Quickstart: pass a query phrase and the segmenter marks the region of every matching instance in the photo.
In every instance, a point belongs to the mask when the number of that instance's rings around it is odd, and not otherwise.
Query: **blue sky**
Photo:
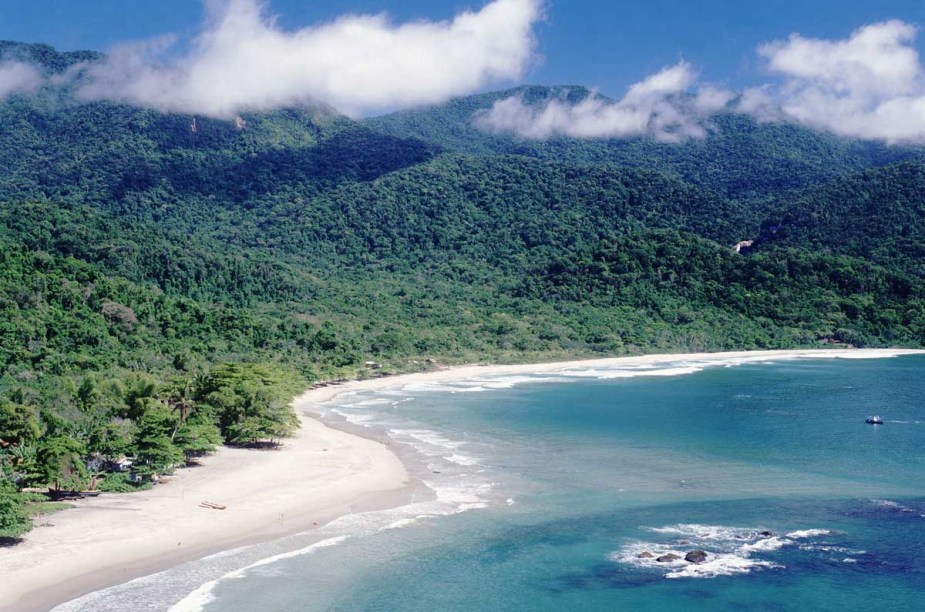
[[[683,57],[709,81],[739,90],[767,78],[755,51],[759,44],[787,37],[792,31],[816,38],[843,38],[864,24],[896,18],[914,24],[925,24],[925,1],[916,0],[551,0],[547,5],[547,20],[536,28],[541,62],[526,73],[524,82],[544,84],[579,84],[599,87],[604,94],[620,97],[627,86]],[[106,50],[110,45],[168,33],[189,37],[198,30],[204,8],[195,0],[1,0],[0,5],[0,38],[52,44],[67,50],[86,48]],[[375,13],[387,10],[397,22],[413,19],[451,19],[461,8],[479,8],[483,2],[452,0],[271,0],[270,8],[285,29],[296,29],[348,13]]]

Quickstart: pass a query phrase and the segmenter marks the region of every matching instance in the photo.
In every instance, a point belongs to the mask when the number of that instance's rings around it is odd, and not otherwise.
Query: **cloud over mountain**
[[[665,142],[674,142],[692,137],[705,136],[704,119],[723,108],[735,97],[733,93],[707,85],[699,87],[694,95],[687,95],[695,86],[698,77],[688,63],[680,62],[657,73],[632,86],[620,101],[612,101],[593,95],[575,104],[569,104],[561,100],[553,100],[538,106],[527,105],[522,98],[516,96],[499,101],[489,110],[476,117],[476,124],[486,130],[497,132],[511,132],[527,138],[543,139],[555,136],[568,136],[582,138],[613,138],[637,136],[650,136]]]
[[[10,95],[17,93],[27,93],[35,90],[42,85],[44,79],[39,70],[32,65],[27,63],[16,61],[5,61],[0,63],[0,100],[4,99]]]
[[[777,80],[748,89],[738,96],[708,84],[699,84],[691,67],[684,62],[666,69],[631,87],[624,98],[615,102],[593,97],[576,104],[554,101],[532,108],[516,97],[497,102],[492,109],[476,118],[476,123],[486,129],[540,139],[558,135],[589,138],[649,136],[665,142],[705,135],[704,124],[716,112],[732,111],[749,114],[762,121],[790,121],[848,137],[896,142],[925,142],[925,68],[915,47],[916,27],[896,20],[866,25],[842,40],[809,39],[794,33],[788,40],[761,45],[757,50]]]
[[[461,12],[449,21],[394,24],[384,15],[348,15],[331,22],[294,31],[282,31],[257,0],[211,0],[208,22],[185,53],[173,54],[176,42],[170,37],[115,48],[104,62],[88,66],[77,95],[87,100],[108,99],[171,111],[227,117],[244,110],[264,110],[316,101],[326,102],[349,114],[439,102],[456,95],[464,95],[492,83],[519,79],[533,59],[534,43],[533,27],[542,17],[541,0],[494,0],[475,12]]]

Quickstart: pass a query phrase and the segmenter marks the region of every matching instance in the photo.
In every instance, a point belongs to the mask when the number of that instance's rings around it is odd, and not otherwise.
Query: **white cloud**
[[[457,95],[464,95],[491,83],[518,80],[533,59],[534,46],[533,26],[542,18],[542,0],[494,0],[475,12],[462,12],[449,21],[394,24],[384,15],[349,15],[327,23],[290,32],[281,30],[257,0],[209,0],[210,18],[187,52],[170,58],[174,40],[165,38],[115,49],[104,63],[89,66],[77,95],[87,100],[110,99],[169,111],[228,117],[244,110],[264,110],[320,100],[350,114],[440,102]]]
[[[648,136],[665,142],[706,135],[705,125],[716,113],[732,111],[750,115],[763,122],[788,121],[854,138],[886,141],[892,143],[925,142],[925,70],[915,43],[917,27],[895,20],[863,26],[843,40],[811,39],[794,33],[788,39],[759,46],[758,52],[778,80],[746,90],[740,95],[706,84],[699,84],[691,67],[682,61],[632,86],[622,100],[613,103],[594,96],[575,105],[557,99],[538,106],[527,105],[518,96],[497,102],[491,110],[476,117],[476,123],[485,129],[541,139],[559,135],[583,138],[604,138]]]
[[[723,111],[727,109],[729,104],[736,98],[736,94],[729,90],[721,89],[708,84],[700,87],[698,92],[694,99],[694,106],[701,115],[708,115]]]
[[[510,132],[526,138],[544,139],[556,136],[567,136],[581,138],[614,138],[638,136],[649,136],[664,142],[672,142],[705,135],[704,121],[710,115],[720,111],[735,97],[733,93],[707,85],[700,88],[692,95],[698,77],[688,63],[681,62],[657,73],[632,86],[620,101],[609,101],[595,94],[576,104],[570,104],[562,100],[552,100],[538,106],[527,105],[521,97],[515,96],[499,101],[489,110],[476,117],[476,124],[483,129],[496,132]]]
[[[26,93],[34,91],[40,87],[44,81],[44,77],[36,67],[26,63],[15,61],[0,62],[0,101],[11,95],[17,93]]]
[[[844,40],[811,39],[795,34],[785,41],[774,42],[760,47],[759,54],[767,60],[769,69],[782,77],[782,81],[772,86],[746,91],[740,109],[765,118],[777,106],[779,116],[815,128],[827,130],[843,136],[899,142],[925,141],[925,70],[914,45],[917,29],[909,24],[895,20],[863,26]]]
[[[782,113],[774,100],[770,85],[766,85],[759,87],[755,87],[747,89],[740,95],[734,106],[734,111],[749,115],[753,117],[760,122],[779,122],[784,120]]]

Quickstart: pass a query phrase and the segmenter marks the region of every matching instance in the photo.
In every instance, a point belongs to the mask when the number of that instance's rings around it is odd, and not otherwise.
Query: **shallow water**
[[[495,377],[449,384],[416,384],[386,391],[351,394],[323,407],[330,420],[345,420],[388,437],[405,448],[412,471],[438,493],[402,508],[345,517],[317,531],[227,553],[79,600],[61,609],[160,609],[176,602],[176,610],[565,610],[767,609],[864,610],[921,609],[925,591],[925,356],[889,359],[680,362],[654,368],[580,370],[535,376]],[[660,563],[638,555],[684,554],[697,548],[708,553],[706,564]],[[884,414],[887,424],[875,427],[863,423],[870,413]]]

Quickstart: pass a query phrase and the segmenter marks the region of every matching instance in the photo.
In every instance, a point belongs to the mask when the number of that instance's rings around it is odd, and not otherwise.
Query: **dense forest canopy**
[[[689,183],[727,198],[758,202],[785,191],[802,188],[871,167],[903,160],[920,154],[920,148],[887,146],[882,143],[841,138],[786,123],[760,122],[743,114],[720,114],[707,125],[709,136],[703,139],[689,139],[680,143],[663,143],[644,137],[617,139],[580,139],[561,137],[544,140],[531,140],[507,134],[493,134],[480,129],[473,119],[500,100],[516,95],[531,104],[542,104],[550,100],[580,101],[592,94],[585,87],[525,87],[461,98],[433,108],[407,110],[367,120],[366,124],[385,134],[417,137],[454,150],[480,155],[513,154],[536,158],[593,164],[610,163],[622,166],[652,168],[678,176]]]
[[[918,149],[842,139],[782,123],[761,124],[739,115],[719,116],[706,137],[669,145],[645,139],[530,141],[478,131],[471,119],[510,91],[458,99],[442,105],[357,122],[325,107],[280,110],[224,121],[72,99],[67,89],[50,85],[33,94],[13,96],[0,103],[0,507],[0,538],[17,536],[29,527],[22,488],[134,490],[151,477],[226,443],[250,445],[276,441],[298,426],[287,400],[312,381],[369,373],[363,363],[373,360],[389,372],[424,367],[427,361],[529,360],[656,351],[810,347],[831,344],[862,346],[922,346],[925,342],[924,164]],[[0,58],[36,62],[51,74],[76,69],[100,56],[89,52],[60,53],[49,47],[2,42]],[[584,98],[584,88],[533,88],[513,91],[535,105],[554,97]],[[133,462],[130,475],[113,467],[127,457]],[[754,247],[736,252],[734,244],[755,239]]]

